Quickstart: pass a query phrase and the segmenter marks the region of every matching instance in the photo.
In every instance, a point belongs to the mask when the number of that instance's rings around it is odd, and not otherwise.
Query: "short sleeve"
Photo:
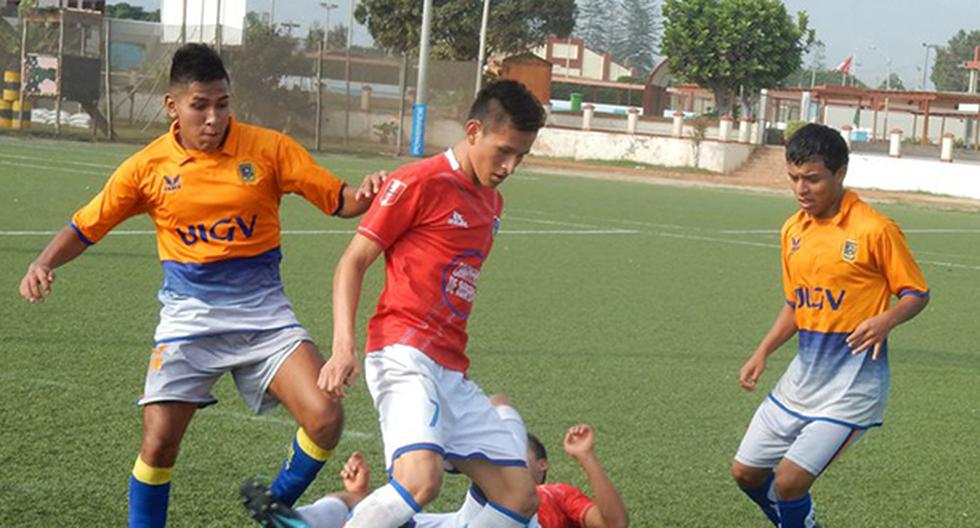
[[[910,294],[922,297],[929,297],[929,289],[924,277],[908,246],[903,233],[896,223],[889,221],[879,233],[875,247],[875,260],[879,269],[886,278],[890,292],[899,297]]]
[[[792,243],[788,228],[785,225],[781,232],[780,256],[781,262],[781,272],[783,293],[786,304],[794,308],[796,307],[795,290],[794,284],[792,280],[788,259]]]
[[[109,179],[102,190],[86,205],[74,213],[69,225],[75,230],[81,240],[88,245],[96,244],[111,230],[126,219],[145,211],[145,203],[139,187],[140,176],[138,167],[134,159],[129,159],[119,166]]]
[[[560,492],[559,495],[558,505],[567,518],[575,522],[577,527],[584,527],[586,516],[591,508],[595,506],[594,502],[580,490],[568,484],[559,484],[556,486]]]
[[[326,214],[336,214],[342,207],[342,189],[347,184],[314,160],[307,150],[290,137],[281,135],[276,154],[276,167],[280,189],[284,193],[294,193],[302,196]]]
[[[420,182],[416,179],[402,177],[396,172],[389,177],[378,196],[374,199],[369,209],[362,219],[358,228],[359,233],[373,240],[386,249],[396,241],[403,233],[416,224],[422,205],[422,191]]]

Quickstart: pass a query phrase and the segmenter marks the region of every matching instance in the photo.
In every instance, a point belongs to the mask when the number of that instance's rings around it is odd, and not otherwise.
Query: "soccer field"
[[[532,168],[520,171],[501,188],[506,202],[501,231],[484,271],[470,329],[471,376],[488,392],[509,393],[530,427],[550,448],[550,481],[566,481],[587,489],[583,473],[561,451],[564,428],[578,422],[592,423],[598,430],[598,453],[623,495],[635,527],[764,527],[763,515],[731,483],[727,467],[753,412],[793,356],[795,341],[775,354],[756,394],[740,390],[736,375],[781,306],[777,231],[796,204],[787,195],[606,181],[549,175]],[[126,517],[127,479],[139,447],[140,413],[134,403],[141,391],[158,310],[155,294],[162,276],[148,218],[134,218],[58,273],[54,295],[43,305],[29,306],[15,292],[28,263],[77,208],[97,192],[113,168],[138,147],[0,138],[0,322],[0,391],[0,526],[120,526]],[[870,431],[820,478],[812,493],[824,528],[980,526],[980,350],[975,309],[980,273],[980,214],[897,204],[878,204],[902,226],[930,284],[933,301],[917,319],[893,332],[891,341],[892,391],[884,427]],[[188,431],[174,475],[170,526],[247,526],[250,522],[236,500],[238,483],[248,475],[275,475],[295,427],[283,409],[255,418],[240,400],[229,376],[215,387],[220,404],[199,412]],[[301,198],[286,197],[283,207],[283,278],[297,314],[321,345],[330,343],[331,274],[356,222],[325,217]],[[362,378],[346,401],[347,425],[338,453],[301,501],[340,487],[337,471],[352,449],[366,452],[378,483],[383,478],[380,433]],[[377,168],[393,169],[398,160],[323,154],[319,161],[350,182]],[[359,337],[380,289],[383,265],[376,264],[362,296]],[[466,488],[462,477],[449,477],[434,510],[454,509]]]

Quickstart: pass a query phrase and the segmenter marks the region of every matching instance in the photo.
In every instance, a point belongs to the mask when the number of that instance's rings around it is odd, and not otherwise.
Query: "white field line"
[[[781,246],[777,244],[772,244],[722,238],[674,233],[662,232],[650,232],[654,235],[669,238],[717,243],[735,245],[739,245],[764,248],[768,249],[773,248],[777,249]]]
[[[10,154],[0,152],[0,159],[19,160],[37,162],[53,162],[61,164],[84,167],[112,170],[117,169],[117,165],[104,164],[84,162],[46,158],[41,158]],[[34,165],[24,165],[29,167]]]
[[[625,235],[640,234],[642,231],[634,230],[612,229],[577,229],[575,230],[501,230],[499,234],[506,235]],[[282,235],[298,235],[302,236],[321,235],[353,235],[355,230],[283,230]],[[53,236],[59,231],[49,230],[9,230],[0,232],[0,236],[16,237],[21,236]],[[109,236],[146,236],[157,234],[152,230],[117,230],[109,232]]]
[[[0,165],[22,168],[38,169],[52,171],[63,172],[73,174],[79,174],[99,176],[106,176],[109,174],[104,171],[96,171],[46,165],[38,164],[26,164],[11,162],[0,160]]]
[[[902,228],[903,233],[922,234],[980,234],[980,229],[958,228],[925,228],[921,229],[911,228],[908,229]],[[744,230],[719,230],[718,232],[726,234],[747,234],[770,235],[779,234],[779,230],[771,229],[746,229]]]
[[[560,221],[531,218],[510,215],[506,215],[505,220],[516,220],[547,225],[555,225],[569,227],[574,227],[590,229],[598,229],[599,226],[588,224],[584,224]]]

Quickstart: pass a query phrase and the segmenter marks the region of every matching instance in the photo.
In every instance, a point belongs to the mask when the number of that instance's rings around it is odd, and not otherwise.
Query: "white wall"
[[[851,154],[845,184],[851,187],[895,191],[914,191],[976,199],[980,200],[980,164],[961,162],[946,163],[941,161]]]
[[[572,158],[578,160],[626,160],[663,166],[684,167],[696,167],[719,173],[733,172],[747,160],[754,147],[750,145],[712,141],[703,141],[700,146],[700,153],[696,161],[694,143],[688,139],[575,130],[547,127],[540,131],[531,152],[533,156],[564,158]]]

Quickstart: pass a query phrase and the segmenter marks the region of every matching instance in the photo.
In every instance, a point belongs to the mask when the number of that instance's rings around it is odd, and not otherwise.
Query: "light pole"
[[[482,87],[483,73],[486,55],[486,45],[488,22],[490,4],[490,0],[484,0],[483,7],[479,45],[478,64],[475,88],[475,92],[478,94]]]
[[[427,114],[427,82],[432,13],[432,0],[423,0],[423,18],[420,38],[418,74],[416,93],[416,100],[413,106],[413,123],[410,148],[410,155],[414,157],[422,157],[424,153],[424,133]]]
[[[320,151],[322,142],[322,111],[323,99],[322,95],[323,89],[322,72],[324,55],[329,29],[329,22],[330,10],[338,7],[337,5],[327,2],[320,2],[320,6],[326,10],[326,16],[323,36],[320,42],[316,72],[317,76],[317,87],[315,139],[316,150]]]
[[[921,90],[926,92],[926,86],[928,70],[929,58],[929,51],[932,49],[938,49],[942,47],[935,44],[922,43],[922,45],[925,49],[925,56],[923,68],[923,72],[921,84]]]

